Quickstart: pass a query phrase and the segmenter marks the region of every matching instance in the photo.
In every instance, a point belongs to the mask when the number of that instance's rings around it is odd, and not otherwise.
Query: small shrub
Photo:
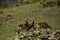
[[[58,0],[57,3],[58,6],[60,6],[60,0]]]
[[[56,5],[60,5],[60,1],[56,0],[41,0],[40,3],[41,5],[42,3],[43,7],[52,7]]]

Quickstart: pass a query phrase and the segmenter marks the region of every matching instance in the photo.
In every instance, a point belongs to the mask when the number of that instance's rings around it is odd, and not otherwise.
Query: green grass
[[[4,13],[3,15],[0,15],[0,23],[1,21],[2,25],[0,25],[0,40],[4,40],[9,37],[11,37],[15,35],[15,33],[14,29],[17,29],[17,26],[22,23],[24,23],[24,20],[33,18],[37,19],[35,21],[36,24],[40,22],[46,22],[51,26],[56,29],[60,29],[60,8],[58,7],[51,7],[45,8],[41,8],[39,2],[36,3],[24,5],[22,5],[18,7],[8,8],[2,9]],[[13,22],[11,23],[7,23],[5,20],[6,15],[9,15],[7,14],[11,14],[13,18]]]

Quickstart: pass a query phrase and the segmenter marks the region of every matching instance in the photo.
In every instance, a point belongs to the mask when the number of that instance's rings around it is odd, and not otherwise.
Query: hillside
[[[41,8],[40,3],[38,2],[36,3],[30,4],[18,6],[18,7],[9,8],[1,9],[2,11],[3,9],[3,14],[1,15],[0,13],[0,23],[1,21],[2,25],[0,25],[0,40],[5,40],[7,38],[15,35],[15,31],[13,30],[17,29],[17,26],[22,23],[24,23],[24,20],[33,18],[37,19],[35,21],[36,24],[40,22],[46,22],[47,23],[54,28],[60,30],[60,7],[55,7],[57,6],[53,7]],[[13,22],[12,23],[8,23],[5,21],[5,17],[9,14],[11,14],[13,17]]]

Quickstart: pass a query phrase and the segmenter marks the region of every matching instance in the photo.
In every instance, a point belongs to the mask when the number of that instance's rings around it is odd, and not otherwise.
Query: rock
[[[15,36],[14,40],[19,40],[19,37],[17,36]]]

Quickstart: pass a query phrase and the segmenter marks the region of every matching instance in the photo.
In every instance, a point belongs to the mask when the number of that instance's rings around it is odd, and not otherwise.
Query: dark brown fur
[[[6,21],[8,21],[13,18],[12,17],[11,15],[7,15],[6,17]]]
[[[22,24],[18,25],[18,30],[22,30],[26,29],[26,31],[28,31],[32,28],[33,28],[35,29],[34,25],[34,21],[33,20],[31,24],[29,24],[26,20],[24,24]]]
[[[38,23],[39,28],[50,28],[50,27],[47,23],[43,22],[42,23]]]

